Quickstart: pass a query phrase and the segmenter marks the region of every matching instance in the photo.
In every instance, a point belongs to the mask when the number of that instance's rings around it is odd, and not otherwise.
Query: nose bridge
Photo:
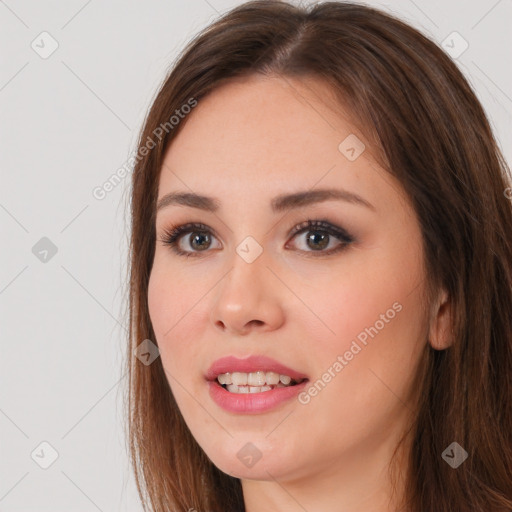
[[[254,307],[259,301],[268,278],[269,271],[265,266],[269,264],[263,252],[255,258],[253,253],[251,256],[251,246],[247,251],[247,246],[243,242],[236,247],[229,261],[230,269],[221,283],[219,299],[226,304],[231,303],[232,307],[238,304]]]
[[[255,239],[243,241],[238,245],[229,261],[230,268],[219,284],[212,309],[212,322],[216,325],[229,330],[241,332],[248,329],[250,323],[267,329],[274,328],[282,322],[282,309],[279,297],[279,292],[271,281],[276,279],[267,267],[270,263],[266,254],[259,245],[260,249],[256,246]]]
[[[267,281],[269,272],[267,265],[270,265],[270,255],[268,247],[265,248],[262,241],[257,240],[254,236],[248,235],[245,229],[245,236],[241,238],[241,231],[235,229],[233,235],[238,235],[240,242],[233,247],[229,263],[231,269],[229,273],[226,277],[228,279],[227,288],[231,288],[231,292],[235,292],[249,290],[254,300],[259,293],[259,287]],[[253,290],[247,289],[253,285]]]

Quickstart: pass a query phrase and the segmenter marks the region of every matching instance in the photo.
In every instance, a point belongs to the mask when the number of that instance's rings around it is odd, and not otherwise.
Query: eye
[[[206,225],[198,223],[190,223],[182,225],[176,226],[164,231],[164,235],[161,241],[166,245],[169,245],[176,254],[187,257],[192,256],[196,256],[199,254],[187,250],[183,250],[180,246],[181,238],[183,238],[185,234],[190,233],[191,235],[186,239],[197,252],[203,252],[207,250],[211,243],[211,231]]]
[[[305,240],[305,247],[313,250],[300,249],[301,252],[308,253],[315,252],[325,256],[338,252],[344,249],[351,243],[355,241],[355,238],[342,228],[334,225],[328,221],[324,220],[308,220],[292,228],[293,239],[306,232],[308,235]],[[190,223],[178,226],[164,230],[163,238],[161,240],[164,245],[169,245],[176,254],[187,257],[194,256],[200,256],[200,252],[207,252],[211,245],[212,239],[212,232],[206,225],[198,223]],[[193,251],[185,250],[181,247],[182,239],[186,233],[191,235],[184,240],[192,246]],[[323,250],[330,245],[332,239],[338,240],[338,244],[333,248],[327,251]]]
[[[330,255],[342,251],[356,239],[344,229],[333,224],[325,220],[308,220],[295,227],[292,231],[294,238],[304,233],[308,235],[305,239],[305,246],[313,250],[301,250],[307,253],[316,252],[320,255]],[[338,244],[329,250],[324,250],[334,240],[338,240]]]

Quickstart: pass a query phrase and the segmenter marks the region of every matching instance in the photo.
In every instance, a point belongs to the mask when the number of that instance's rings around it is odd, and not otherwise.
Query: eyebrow
[[[375,207],[370,203],[359,195],[349,191],[341,189],[316,189],[280,195],[271,200],[271,210],[276,213],[298,208],[317,203],[329,200],[341,200],[354,204],[364,206],[375,211]],[[157,212],[171,205],[180,205],[195,208],[214,213],[220,209],[220,202],[218,199],[194,193],[184,192],[172,192],[163,196],[157,203]]]

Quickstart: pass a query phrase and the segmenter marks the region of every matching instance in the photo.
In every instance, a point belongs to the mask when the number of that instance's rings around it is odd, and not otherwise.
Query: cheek
[[[337,343],[331,343],[318,355],[323,364],[317,375],[322,381],[330,378],[324,374],[338,361],[339,365],[334,370],[336,377],[331,379],[332,384],[327,384],[313,407],[318,407],[318,415],[322,411],[333,411],[330,418],[346,425],[346,433],[361,429],[361,435],[371,435],[372,430],[382,430],[383,436],[399,416],[408,410],[403,404],[408,402],[412,390],[411,385],[425,346],[422,328],[422,307],[418,292],[411,293],[411,287],[403,283],[381,294],[374,293],[368,297],[359,296],[361,308],[354,306],[340,322]],[[338,356],[342,356],[341,363]]]
[[[371,339],[368,331],[377,323],[378,333],[391,330],[390,326],[397,323],[398,316],[403,316],[398,310],[405,306],[404,301],[414,301],[414,294],[409,294],[413,289],[413,281],[409,279],[409,275],[420,271],[416,268],[411,268],[410,273],[405,271],[405,265],[410,263],[374,255],[361,253],[353,255],[343,261],[345,267],[321,274],[308,275],[308,268],[295,274],[301,277],[302,284],[295,285],[294,291],[303,302],[289,303],[287,314],[298,324],[306,328],[308,335],[299,337],[304,344],[304,353],[308,353],[312,347],[306,346],[314,340],[315,350],[325,354],[342,353],[349,349],[352,341],[357,337],[363,344],[366,339]],[[305,303],[308,307],[309,311],[305,310]]]
[[[198,321],[194,319],[196,308],[191,307],[198,301],[191,295],[195,295],[190,286],[174,273],[170,273],[166,268],[155,261],[151,274],[148,287],[148,307],[153,328],[159,349],[162,366],[173,395],[184,418],[190,429],[200,421],[200,413],[195,406],[195,402],[190,400],[190,394],[197,395],[199,383],[192,378],[198,373],[198,363],[201,359],[199,343],[194,343],[194,339],[201,339],[197,331]]]
[[[165,370],[174,375],[181,375],[190,370],[189,366],[194,359],[194,353],[197,349],[193,342],[194,339],[200,339],[198,332],[198,323],[195,317],[199,309],[192,306],[199,300],[193,287],[189,285],[176,273],[168,270],[156,259],[151,273],[148,288],[148,308],[152,325],[157,341]]]
[[[332,446],[349,446],[359,440],[364,443],[378,445],[393,429],[408,410],[402,403],[407,403],[410,388],[424,344],[421,343],[421,306],[416,293],[410,293],[411,287],[404,282],[379,291],[358,287],[345,290],[338,296],[340,300],[338,307],[329,306],[324,309],[325,320],[336,333],[327,338],[316,335],[317,341],[303,351],[314,355],[314,378],[308,391],[311,397],[303,396],[305,417],[315,416],[319,430],[333,432],[333,425],[340,425],[336,439],[332,439]]]
[[[148,307],[155,333],[165,343],[167,338],[172,339],[176,331],[180,329],[182,324],[188,322],[188,311],[192,309],[196,293],[194,283],[190,276],[179,270],[179,266],[171,264],[173,262],[166,253],[168,249],[157,248],[148,286]]]
[[[320,378],[337,362],[339,356],[344,357],[343,370],[330,370],[340,377],[331,380],[338,383],[331,386],[333,406],[341,393],[352,403],[373,401],[385,398],[393,399],[393,395],[386,385],[398,394],[407,392],[407,388],[425,344],[424,331],[425,310],[421,299],[424,285],[420,241],[409,240],[409,243],[376,251],[363,251],[344,260],[351,272],[327,275],[316,281],[316,287],[307,287],[307,303],[313,305],[314,315],[309,315],[307,335],[302,337],[302,353],[315,353],[315,377]]]

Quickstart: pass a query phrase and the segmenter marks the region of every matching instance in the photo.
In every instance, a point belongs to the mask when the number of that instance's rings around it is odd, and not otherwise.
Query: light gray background
[[[0,511],[141,511],[124,447],[122,423],[122,387],[128,383],[122,372],[127,321],[122,317],[129,218],[125,206],[130,176],[102,200],[94,199],[92,190],[106,181],[126,160],[133,149],[147,107],[173,59],[191,36],[229,8],[242,2],[224,0],[152,1],[91,0],[6,2],[0,1],[1,68],[0,72],[1,168],[0,219],[3,237],[0,282],[1,341],[0,426],[1,438]],[[512,102],[512,0],[451,1],[441,0],[367,1],[393,12],[440,43],[457,30],[470,46],[456,61],[471,82],[488,113],[507,160],[511,162]],[[60,46],[45,60],[31,48],[32,41],[49,49],[49,40],[41,44],[39,34],[47,30]],[[58,252],[44,263],[31,250],[42,237],[50,238]],[[60,455],[48,469],[43,469],[30,457],[35,448],[40,460],[50,456],[48,448],[38,446],[46,440]]]

